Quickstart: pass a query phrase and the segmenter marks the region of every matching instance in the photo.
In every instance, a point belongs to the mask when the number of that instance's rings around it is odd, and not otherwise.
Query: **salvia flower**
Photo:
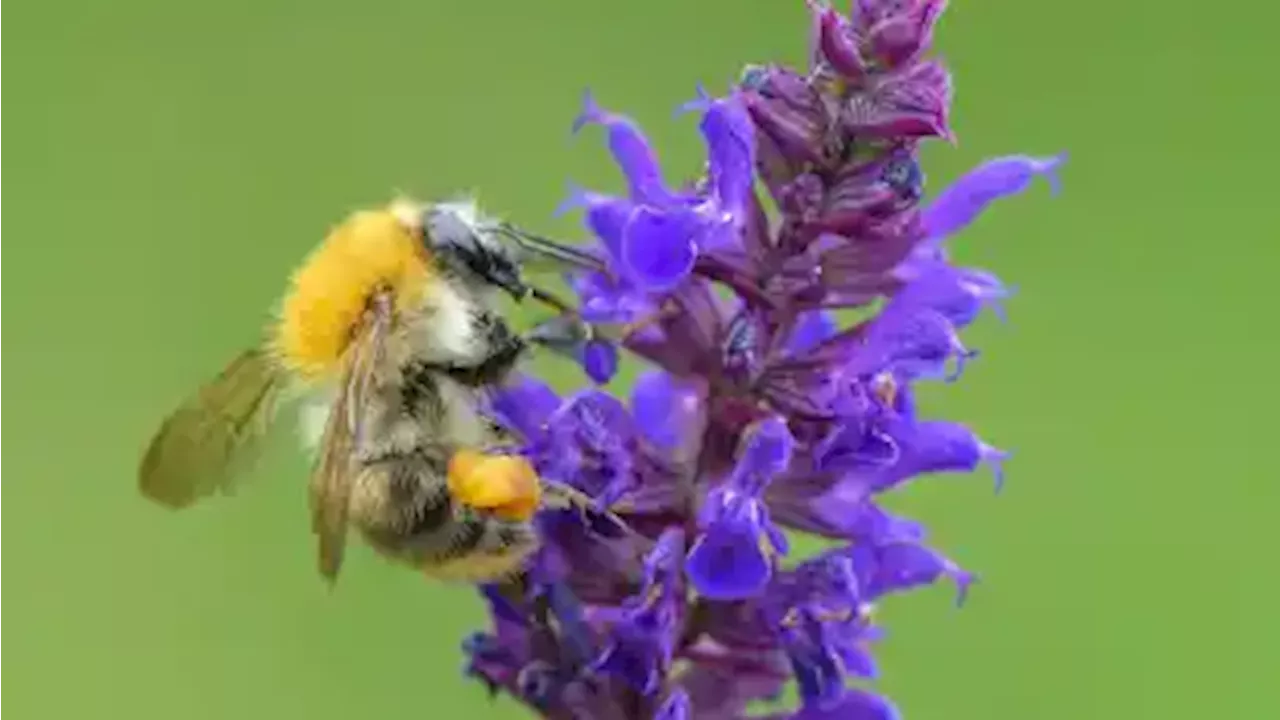
[[[978,577],[932,546],[924,524],[886,511],[882,497],[923,476],[991,470],[1000,483],[1008,453],[991,445],[967,424],[922,413],[914,401],[920,383],[958,381],[978,353],[961,336],[986,310],[1000,317],[1013,291],[989,271],[952,264],[948,249],[994,201],[1024,192],[1040,177],[1056,192],[1065,155],[1014,155],[987,161],[943,190],[929,192],[917,150],[928,139],[950,139],[950,73],[927,54],[945,0],[855,0],[850,15],[813,0],[808,68],[753,64],[722,98],[703,91],[680,109],[695,116],[707,150],[702,177],[674,185],[663,174],[657,153],[635,122],[587,95],[573,129],[601,133],[627,184],[620,194],[575,187],[565,207],[579,211],[604,260],[600,269],[570,275],[578,306],[547,327],[593,382],[603,384],[615,374],[622,352],[645,363],[626,402],[595,386],[562,396],[532,377],[519,377],[493,393],[489,410],[543,477],[582,493],[584,507],[545,507],[534,519],[543,543],[517,578],[482,587],[493,627],[466,639],[467,674],[550,719],[734,720],[751,716],[796,720],[885,720],[900,717],[896,705],[865,684],[877,680],[875,608],[887,597],[946,580],[962,603]],[[831,548],[808,558],[789,552],[788,532],[825,537]],[[797,693],[795,708],[762,716],[756,703],[779,699],[789,684]],[[842,324],[835,310],[860,308],[860,320]]]
[[[632,120],[601,108],[590,93],[586,95],[582,112],[574,124],[575,131],[592,124],[604,127],[612,153],[629,186],[628,197],[611,197],[576,188],[564,207],[584,207],[589,226],[603,242],[618,277],[641,291],[667,290],[689,276],[698,255],[706,249],[735,244],[753,179],[754,153],[753,129],[747,112],[737,98],[713,99],[700,90],[698,99],[684,108],[701,113],[700,128],[708,149],[706,187],[689,192],[668,189],[651,146]]]
[[[771,521],[762,496],[767,483],[789,465],[794,441],[781,418],[775,417],[761,422],[750,434],[736,466],[728,480],[708,493],[699,518],[701,533],[689,554],[685,568],[695,589],[706,598],[723,600],[750,597],[758,593],[769,579],[775,554],[785,554],[787,547],[785,536]]]

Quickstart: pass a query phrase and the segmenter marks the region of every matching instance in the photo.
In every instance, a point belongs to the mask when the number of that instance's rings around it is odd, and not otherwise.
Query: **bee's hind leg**
[[[603,507],[594,499],[582,492],[566,484],[543,478],[542,487],[543,506],[549,508],[574,510],[588,527],[598,528],[596,521],[603,519],[610,525],[626,534],[631,534],[635,532],[625,520],[618,515],[616,511],[626,511],[626,503],[613,503],[608,508]]]
[[[478,449],[462,448],[454,452],[448,463],[447,482],[450,494],[466,506],[491,512],[504,519],[525,522],[533,515],[541,501],[543,492],[537,473],[525,458],[512,454],[491,454]]]
[[[423,564],[423,573],[438,579],[472,582],[505,583],[519,576],[526,560],[538,547],[538,539],[535,529],[527,522],[507,520],[463,506],[459,519],[459,530],[443,553]]]

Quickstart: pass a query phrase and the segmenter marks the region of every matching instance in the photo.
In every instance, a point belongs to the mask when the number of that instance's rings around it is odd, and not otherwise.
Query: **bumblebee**
[[[141,462],[137,481],[144,497],[175,510],[231,489],[285,401],[302,397],[302,432],[315,457],[309,487],[312,528],[317,538],[319,572],[332,583],[340,573],[349,529],[354,528],[378,553],[440,579],[479,582],[511,577],[538,543],[531,516],[545,502],[571,506],[585,500],[566,487],[542,481],[523,458],[502,452],[503,436],[478,411],[480,394],[508,374],[534,343],[513,331],[493,303],[502,291],[521,301],[533,297],[563,308],[551,295],[525,283],[515,251],[502,240],[515,238],[522,247],[567,262],[591,262],[569,248],[485,219],[470,202],[427,204],[398,200],[381,209],[356,212],[335,227],[295,273],[262,342],[241,353],[162,422]]]

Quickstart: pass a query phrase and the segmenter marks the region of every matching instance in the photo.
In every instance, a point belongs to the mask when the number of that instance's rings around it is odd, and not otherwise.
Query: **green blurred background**
[[[674,178],[697,169],[700,147],[693,120],[670,115],[699,80],[720,88],[746,61],[801,60],[808,26],[799,0],[666,2],[267,1],[11,1],[8,49],[10,250],[9,299],[10,423],[3,566],[8,585],[10,710],[15,718],[326,718],[521,717],[519,709],[459,680],[457,641],[483,618],[469,591],[431,586],[358,550],[334,594],[315,577],[303,495],[304,464],[287,441],[277,444],[251,490],[177,516],[147,505],[134,494],[134,460],[159,415],[254,336],[290,267],[349,209],[383,201],[396,188],[429,198],[478,189],[486,205],[543,231],[575,235],[575,221],[550,217],[569,180],[612,187],[617,181],[597,133],[570,143],[567,130],[584,86],[643,121]],[[1044,186],[995,208],[955,244],[961,260],[993,269],[1020,288],[1008,327],[988,319],[968,339],[986,353],[960,384],[929,393],[930,410],[970,420],[990,441],[1015,450],[1007,492],[994,498],[986,476],[930,479],[895,504],[933,524],[939,545],[984,576],[965,611],[952,611],[946,589],[891,604],[882,683],[912,719],[1257,718],[1276,706],[1265,679],[1279,669],[1275,610],[1276,472],[1262,467],[1274,427],[1276,341],[1265,327],[1277,254],[1269,129],[1273,7],[1152,2],[957,0],[940,26],[940,50],[957,72],[956,147],[933,146],[925,158],[933,189],[990,154],[1071,152],[1063,196],[1051,200]]]

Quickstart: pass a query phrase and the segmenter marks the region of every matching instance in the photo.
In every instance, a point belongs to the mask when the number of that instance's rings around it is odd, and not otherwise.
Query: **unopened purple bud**
[[[826,189],[824,181],[814,173],[802,173],[780,189],[777,197],[780,209],[791,218],[806,224],[817,220],[822,211]]]
[[[750,87],[743,86],[743,101],[757,129],[766,134],[789,156],[802,160],[817,161],[821,158],[828,125],[827,112],[819,95],[805,79],[786,69],[770,67],[753,70]]]
[[[867,32],[869,44],[876,58],[887,68],[897,68],[916,61],[931,45],[934,26],[946,7],[946,0],[925,0],[921,2],[908,3],[908,7],[899,13],[882,18],[873,24]]]
[[[842,116],[844,124],[855,135],[866,135],[884,138],[902,138],[939,137],[951,139],[951,133],[948,123],[951,89],[949,72],[940,64],[932,61],[915,65],[901,72],[883,77],[872,87],[855,93],[846,101]]]
[[[901,197],[897,188],[885,179],[884,166],[878,162],[848,168],[834,179],[826,197],[822,225],[829,229],[857,227],[863,217],[883,215],[892,210]]]
[[[853,82],[860,80],[866,74],[866,67],[859,53],[856,36],[852,33],[845,19],[832,8],[819,6],[816,2],[809,2],[810,10],[817,15],[818,46],[821,58],[846,80]]]
[[[619,361],[617,347],[608,341],[599,339],[592,339],[583,346],[581,362],[584,370],[593,381],[599,384],[607,384],[616,373]]]

